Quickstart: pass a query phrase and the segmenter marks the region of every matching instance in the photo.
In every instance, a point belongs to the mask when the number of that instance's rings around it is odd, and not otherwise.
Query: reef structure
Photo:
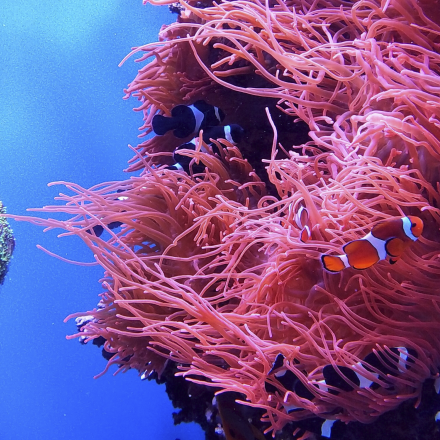
[[[205,4],[181,1],[179,22],[162,28],[159,41],[136,49],[145,65],[125,92],[140,99],[144,134],[150,134],[152,118],[159,113],[169,116],[173,107],[202,99],[226,112],[225,124],[237,123],[245,129],[245,139],[236,146],[225,140],[215,140],[217,155],[199,136],[199,148],[179,152],[206,166],[203,172],[189,173],[171,169],[173,151],[182,142],[170,133],[148,139],[136,147],[128,171],[142,170],[140,176],[85,189],[76,184],[62,182],[73,194],[58,197],[66,205],[48,206],[42,211],[68,213],[68,220],[16,217],[81,238],[105,271],[100,302],[95,309],[70,316],[81,317],[77,336],[86,341],[100,340],[111,357],[107,366],[117,365],[120,372],[134,367],[144,378],[154,372],[160,374],[171,361],[189,381],[240,394],[244,405],[262,409],[267,432],[275,433],[291,422],[318,416],[331,421],[368,423],[407,400],[420,397],[424,381],[437,378],[440,364],[440,300],[438,282],[440,274],[440,200],[439,189],[440,145],[440,23],[437,11],[416,0],[362,1],[301,0],[269,1],[250,0]],[[424,223],[423,233],[394,265],[383,260],[362,271],[351,268],[332,274],[322,268],[321,255],[341,254],[343,245],[366,236],[379,222],[413,215]],[[172,4],[169,0],[150,1],[154,4]],[[93,233],[97,225],[106,233],[102,235]],[[305,225],[310,231],[305,241],[303,235]],[[326,380],[329,370],[337,380]]]
[[[15,247],[15,241],[12,230],[3,214],[6,214],[6,209],[0,200],[0,284],[3,284],[7,273],[9,264]]]

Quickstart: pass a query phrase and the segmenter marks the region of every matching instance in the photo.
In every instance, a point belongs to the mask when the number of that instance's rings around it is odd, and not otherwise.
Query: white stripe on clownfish
[[[377,238],[372,235],[372,232],[369,232],[363,239],[371,243],[374,248],[375,248],[378,254],[380,260],[384,260],[385,259],[387,254],[385,246],[386,245],[386,241]]]
[[[331,436],[331,432],[333,425],[336,421],[337,420],[331,419],[325,419],[325,420],[321,426],[321,434],[323,437],[330,438]]]
[[[231,132],[231,128],[228,124],[227,126],[224,126],[225,138],[228,141],[233,144],[235,144],[235,143],[232,137]]]
[[[302,228],[307,225],[309,218],[308,212],[307,210],[304,206],[300,206],[294,218],[296,223],[299,228]]]
[[[434,382],[434,387],[437,394],[439,394],[440,390],[440,377],[437,377]]]
[[[221,121],[222,119],[219,113],[219,109],[218,107],[214,107],[215,116],[218,121]]]
[[[183,171],[184,171],[184,168],[177,162],[173,164],[173,166],[176,170]]]
[[[205,114],[194,106],[194,105],[189,106],[189,107],[192,111],[194,115],[196,123],[195,126],[194,133],[198,133],[203,122],[205,117]],[[215,110],[216,116],[218,116],[218,110],[216,107]]]
[[[210,150],[206,148],[204,141],[203,143],[203,139],[200,135],[199,137],[195,138],[191,141],[195,146],[195,150],[193,151],[199,151],[203,153],[211,154]]]
[[[417,241],[418,237],[414,236],[413,232],[412,231],[412,223],[409,217],[403,217],[402,220],[403,224],[403,228],[405,235],[414,241]]]
[[[284,396],[283,403],[284,404],[282,404],[287,413],[298,410],[302,410],[303,408],[294,404],[287,403],[287,400],[289,396],[291,393],[291,391],[287,391]]]
[[[312,382],[311,383],[317,386],[320,391],[325,392],[329,392],[329,389],[325,381],[326,380],[318,380],[320,381]]]
[[[398,368],[399,372],[403,373],[406,372],[408,359],[410,359],[408,349],[405,347],[396,347],[399,351],[399,355]]]
[[[297,410],[300,409],[302,410],[304,408],[300,407],[299,407],[293,404],[284,403],[283,406],[286,411],[287,414],[289,414],[289,413]]]
[[[368,388],[375,383],[374,381],[364,376],[354,369],[353,370],[355,373],[359,380],[359,387],[362,388]],[[376,378],[377,379],[379,379],[379,374],[373,372],[369,372],[364,368],[360,362],[359,362],[355,365],[359,368],[365,371]]]

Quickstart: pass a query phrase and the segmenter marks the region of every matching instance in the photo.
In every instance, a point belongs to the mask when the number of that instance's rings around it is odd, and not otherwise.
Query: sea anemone
[[[151,138],[137,146],[128,171],[141,170],[140,176],[87,188],[64,182],[74,195],[58,197],[66,204],[46,207],[42,211],[69,213],[69,220],[16,217],[81,237],[105,272],[102,297],[96,309],[72,315],[89,317],[80,321],[78,335],[85,341],[101,339],[118,370],[137,369],[142,375],[163,371],[168,360],[177,364],[181,375],[191,381],[242,394],[244,404],[263,409],[269,432],[281,429],[286,423],[314,416],[367,423],[408,399],[419,396],[424,380],[436,377],[440,363],[440,303],[437,286],[440,273],[439,211],[440,121],[440,29],[435,11],[416,1],[267,1],[252,0],[203,5],[181,2],[180,22],[163,28],[159,42],[140,47],[134,53],[143,52],[140,62],[150,59],[125,92],[141,100],[145,134],[149,134],[152,117],[159,112],[169,115],[172,107],[202,99],[225,110],[227,123],[240,123],[246,131],[246,138],[237,147],[222,139],[216,142],[218,154],[200,138],[198,149],[182,153],[205,165],[205,171],[197,174],[165,169],[180,141],[170,134]],[[348,268],[336,275],[322,268],[321,255],[339,253],[347,242],[361,238],[382,221],[407,215],[417,216],[424,222],[424,232],[395,265],[384,260],[363,271]],[[289,372],[301,394],[286,386],[273,369],[276,358],[284,360],[278,367]],[[303,222],[297,219],[300,212],[307,212],[308,240],[302,239]],[[306,126],[309,137],[296,144],[293,132]],[[329,368],[339,377],[339,386],[324,383]],[[362,386],[352,380],[349,372],[357,373],[375,386]],[[107,232],[101,237],[92,229],[99,224]],[[107,227],[117,221],[121,229]],[[171,4],[168,0],[150,3]]]

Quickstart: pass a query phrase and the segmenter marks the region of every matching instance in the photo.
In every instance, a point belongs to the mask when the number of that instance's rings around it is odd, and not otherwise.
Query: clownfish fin
[[[404,241],[398,238],[393,237],[386,241],[385,246],[386,251],[389,256],[392,257],[397,257],[397,259],[402,255],[407,245],[405,245]]]
[[[339,272],[346,268],[348,263],[347,258],[345,255],[322,255],[321,258],[322,264],[325,270],[326,270],[330,272]]]
[[[400,258],[401,257],[396,257],[394,258],[390,258],[389,261],[390,264],[395,264]]]
[[[300,241],[304,243],[305,243],[310,239],[311,235],[310,229],[308,226],[304,226],[300,233]]]

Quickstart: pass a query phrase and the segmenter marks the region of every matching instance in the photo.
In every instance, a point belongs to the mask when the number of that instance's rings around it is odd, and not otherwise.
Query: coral
[[[15,240],[13,236],[13,232],[5,218],[5,217],[1,215],[6,213],[6,209],[0,201],[0,284],[3,284],[8,268],[13,251],[15,247]]]

